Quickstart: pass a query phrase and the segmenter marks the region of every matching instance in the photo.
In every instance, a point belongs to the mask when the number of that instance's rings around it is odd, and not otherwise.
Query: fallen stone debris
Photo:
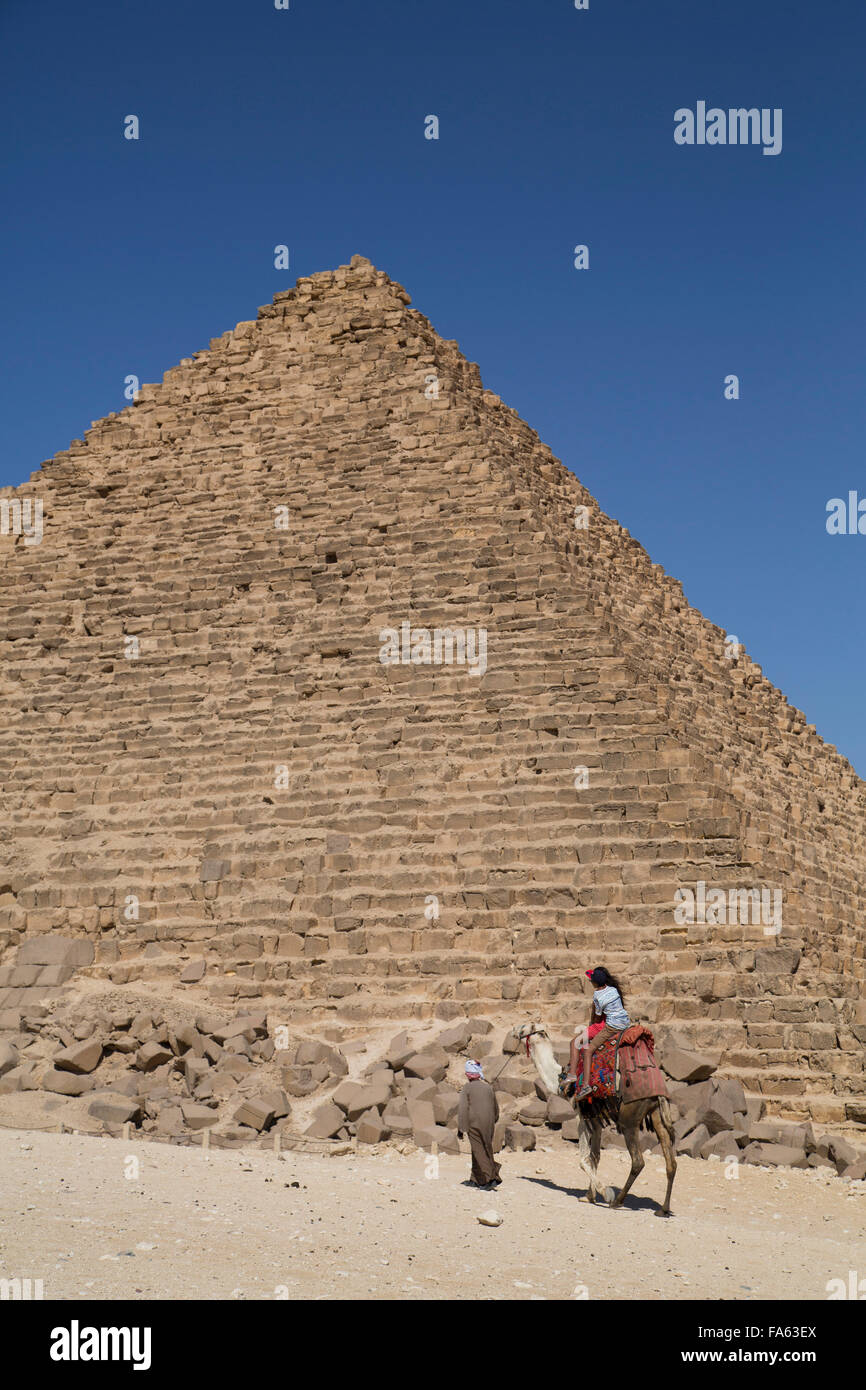
[[[364,1038],[287,1038],[284,1026],[270,1026],[267,1010],[255,1009],[229,1017],[201,1011],[185,1022],[159,1015],[153,1006],[117,1008],[72,1001],[30,1007],[0,1042],[0,1095],[41,1091],[49,1108],[75,1099],[83,1104],[74,1127],[84,1132],[120,1135],[132,1128],[146,1136],[174,1143],[204,1143],[224,1148],[254,1144],[319,1149],[338,1154],[386,1144],[434,1153],[460,1153],[456,1117],[466,1058],[481,1059],[501,1108],[493,1147],[520,1152],[578,1139],[579,1121],[569,1101],[546,1094],[510,1029],[497,1048],[490,1019],[462,1018],[437,1031],[434,1023],[421,1038],[401,1031],[384,1047],[369,1046]],[[676,1152],[682,1156],[764,1166],[822,1169],[854,1182],[866,1181],[866,1151],[839,1134],[815,1134],[811,1123],[787,1122],[769,1115],[761,1097],[747,1096],[740,1080],[718,1076],[717,1062],[673,1043],[659,1051],[675,1116]],[[603,1147],[623,1147],[623,1136],[613,1126],[603,1131]],[[561,1064],[568,1058],[566,1039],[554,1047]],[[640,1143],[648,1149],[658,1146],[653,1135],[643,1132]]]

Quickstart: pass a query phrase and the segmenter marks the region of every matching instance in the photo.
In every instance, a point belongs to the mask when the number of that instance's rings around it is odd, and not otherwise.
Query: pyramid
[[[347,267],[306,277],[91,429],[0,501],[42,499],[43,538],[0,537],[3,862],[0,890],[0,1020],[7,1024],[60,980],[50,965],[16,966],[16,948],[32,937],[81,937],[95,979],[175,990],[190,958],[205,961],[200,997],[225,1004],[258,1000],[313,1028],[486,1014],[510,1023],[536,1015],[566,1030],[587,1018],[586,969],[602,962],[626,980],[629,1010],[669,1036],[712,1053],[773,1109],[826,1121],[864,1121],[866,788],[846,762],[664,574],[513,411],[483,387],[479,372],[413,308],[404,289],[357,255]]]

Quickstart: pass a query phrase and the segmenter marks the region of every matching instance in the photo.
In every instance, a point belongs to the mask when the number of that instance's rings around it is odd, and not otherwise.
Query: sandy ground
[[[468,1157],[441,1156],[436,1163],[420,1152],[405,1156],[391,1150],[334,1156],[242,1150],[202,1150],[143,1141],[0,1129],[0,1277],[42,1279],[45,1299],[546,1299],[600,1298],[768,1300],[824,1300],[828,1280],[866,1272],[866,1192],[816,1172],[743,1169],[733,1180],[720,1163],[680,1159],[671,1220],[657,1219],[653,1210],[664,1189],[662,1159],[648,1154],[646,1167],[621,1211],[578,1201],[584,1187],[572,1150],[503,1155],[503,1186],[494,1194],[467,1187]],[[606,1150],[600,1166],[604,1182],[622,1183],[626,1173],[624,1154]],[[476,1217],[492,1208],[502,1217],[501,1227],[484,1227]]]

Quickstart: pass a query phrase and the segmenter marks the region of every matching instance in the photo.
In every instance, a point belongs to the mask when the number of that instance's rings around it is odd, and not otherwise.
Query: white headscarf
[[[465,1071],[468,1078],[478,1078],[483,1079],[483,1072],[480,1062],[473,1060],[469,1060],[465,1066]]]

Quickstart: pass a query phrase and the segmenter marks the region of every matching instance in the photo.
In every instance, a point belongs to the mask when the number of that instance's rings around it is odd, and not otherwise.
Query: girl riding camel
[[[611,1040],[620,1036],[632,1024],[625,1008],[622,988],[617,979],[601,966],[585,973],[595,987],[592,1018],[589,1028],[580,1030],[571,1043],[569,1072],[565,1082],[577,1082],[578,1052],[583,1052],[583,1086],[575,1095],[574,1100],[584,1099],[592,1093],[592,1087],[589,1083],[591,1059],[594,1052]]]

